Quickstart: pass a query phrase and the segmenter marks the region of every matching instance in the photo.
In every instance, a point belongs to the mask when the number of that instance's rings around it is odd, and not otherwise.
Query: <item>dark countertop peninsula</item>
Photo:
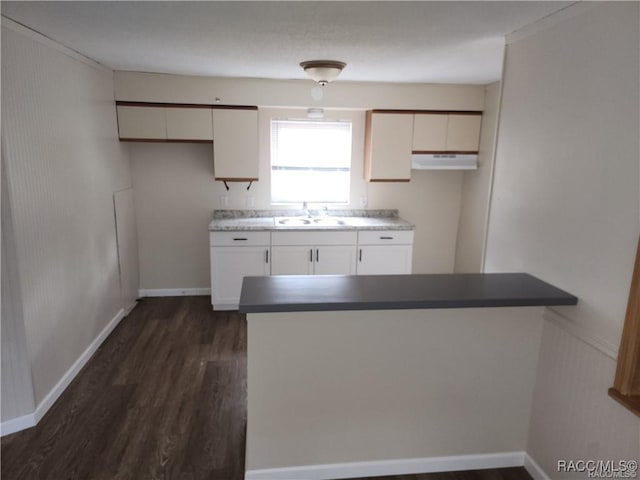
[[[313,311],[420,309],[541,306],[576,305],[578,298],[527,273],[489,273],[485,274],[429,274],[344,276],[340,275],[320,276],[280,276],[244,277],[239,307],[241,313]]]

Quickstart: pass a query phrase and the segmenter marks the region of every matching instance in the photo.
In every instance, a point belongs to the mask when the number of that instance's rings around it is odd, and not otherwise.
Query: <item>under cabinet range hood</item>
[[[477,169],[477,154],[451,154],[447,153],[431,154],[414,154],[412,156],[412,164],[411,168],[415,170],[473,170]]]

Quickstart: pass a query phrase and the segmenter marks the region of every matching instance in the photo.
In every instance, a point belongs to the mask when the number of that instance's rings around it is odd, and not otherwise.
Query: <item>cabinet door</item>
[[[313,263],[315,256],[315,249],[310,246],[272,246],[272,256],[271,275],[309,275],[313,274]]]
[[[477,152],[479,148],[479,142],[481,123],[481,115],[472,115],[450,114],[448,122],[446,148],[447,151],[462,152]]]
[[[357,274],[362,275],[395,274],[410,274],[412,270],[412,251],[413,247],[410,245],[367,245],[359,247],[358,252]]]
[[[367,121],[365,137],[365,178],[370,181],[410,181],[411,160],[414,114],[410,113],[402,113],[398,114],[367,112]]]
[[[212,302],[214,310],[224,310],[237,309],[240,297],[242,281],[245,276],[262,276],[269,275],[269,260],[268,255],[269,247],[265,246],[259,247],[211,247],[211,276]]]
[[[167,140],[166,128],[165,109],[160,107],[117,106],[117,111],[119,135],[119,139],[144,139]]]
[[[166,108],[166,118],[167,138],[170,140],[213,140],[213,134],[211,108]]]
[[[446,147],[448,113],[438,114],[426,114],[416,113],[414,117],[413,138],[413,151],[444,151]]]
[[[314,248],[315,263],[314,270],[314,274],[319,275],[341,275],[339,274],[350,275],[356,273],[356,246],[342,245],[344,246],[322,246]]]
[[[258,114],[257,109],[212,109],[213,126],[214,174],[216,180],[258,180]]]

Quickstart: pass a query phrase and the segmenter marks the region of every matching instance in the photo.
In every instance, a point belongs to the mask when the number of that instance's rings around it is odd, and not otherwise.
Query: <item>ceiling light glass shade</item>
[[[311,96],[315,101],[319,101],[323,99],[324,94],[323,87],[319,85],[314,85],[314,86],[311,90]]]
[[[301,62],[300,65],[304,70],[308,76],[318,83],[323,86],[337,78],[346,65],[344,62],[327,60],[316,60],[310,61]]]

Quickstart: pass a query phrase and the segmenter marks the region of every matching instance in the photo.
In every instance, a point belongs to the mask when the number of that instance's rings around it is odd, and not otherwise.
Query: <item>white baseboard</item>
[[[239,308],[239,304],[235,303],[237,304],[218,304],[212,305],[212,309],[215,311],[225,311],[238,310]]]
[[[69,369],[38,405],[33,413],[3,422],[0,427],[2,436],[35,426],[43,417],[72,381],[83,367],[113,330],[125,316],[125,309],[120,309]],[[135,305],[128,307],[127,313],[131,311]]]
[[[176,288],[172,289],[139,289],[139,297],[156,297],[179,296],[201,296],[210,295],[211,291],[210,288]]]
[[[0,424],[0,436],[5,436],[25,429],[30,428],[36,425],[36,421],[34,413],[26,415],[8,420]]]
[[[533,459],[533,458],[526,454],[524,463],[524,467],[534,480],[551,480],[550,478],[544,471]]]
[[[137,304],[137,300],[132,301],[130,304],[123,307],[123,318],[128,316],[135,307]]]
[[[361,477],[368,477],[428,473],[496,468],[516,467],[525,465],[526,452],[506,452],[502,453],[440,457],[415,458],[365,462],[355,462],[336,464],[309,465],[303,466],[253,470],[246,471],[244,480],[328,480]]]
[[[36,423],[38,423],[72,381],[103,342],[124,317],[124,309],[120,309],[118,312],[85,350],[58,382],[38,405],[34,414]]]

